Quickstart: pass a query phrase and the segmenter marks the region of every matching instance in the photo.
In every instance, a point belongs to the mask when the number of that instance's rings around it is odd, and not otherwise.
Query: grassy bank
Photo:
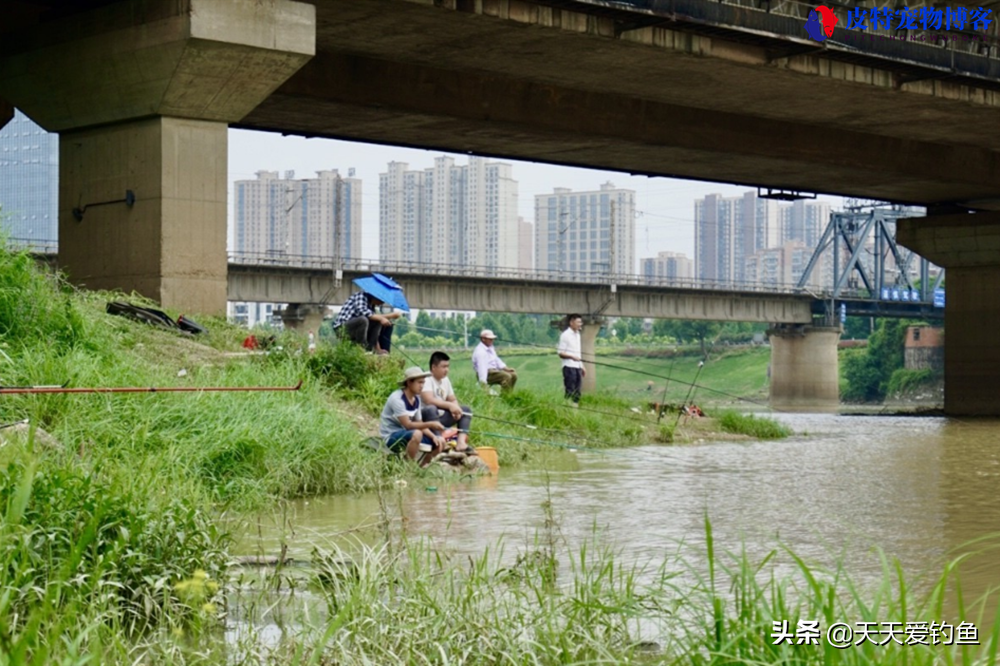
[[[596,378],[599,392],[614,395],[637,404],[649,401],[660,401],[666,388],[666,403],[682,403],[696,379],[700,388],[694,388],[693,396],[698,403],[724,403],[752,401],[766,404],[768,397],[767,369],[770,359],[770,347],[732,349],[712,355],[699,373],[699,356],[680,356],[673,358],[635,356],[612,350],[599,350]],[[518,387],[540,394],[560,393],[562,389],[561,362],[554,350],[528,349],[505,350],[500,346],[499,353],[506,363],[519,371]],[[453,378],[472,381],[474,376],[471,366],[471,353],[466,351],[452,353]],[[424,366],[430,352],[425,350],[415,351],[403,350]]]

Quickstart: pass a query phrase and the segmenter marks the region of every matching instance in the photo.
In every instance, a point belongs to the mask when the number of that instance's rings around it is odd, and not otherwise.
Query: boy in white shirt
[[[437,351],[430,356],[430,375],[426,379],[421,395],[424,406],[422,410],[422,418],[426,421],[438,421],[447,429],[457,424],[459,431],[457,438],[456,450],[474,455],[474,450],[468,444],[468,432],[471,422],[471,411],[470,407],[459,404],[455,395],[448,375],[450,368],[450,358],[445,352]]]
[[[562,360],[562,369],[565,393],[565,397],[572,400],[575,405],[579,403],[582,382],[582,378],[586,372],[582,362],[581,337],[580,331],[583,325],[582,317],[578,314],[570,314],[567,318],[568,326],[560,336],[557,352]]]

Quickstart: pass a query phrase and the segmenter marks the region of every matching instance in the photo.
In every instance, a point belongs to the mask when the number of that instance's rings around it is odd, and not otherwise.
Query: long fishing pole
[[[664,408],[666,400],[666,396],[669,385],[669,379],[667,379],[664,384],[664,388],[660,403],[657,406],[657,424],[661,422],[664,411]],[[676,357],[671,358],[671,364],[668,370],[668,376],[672,374]]]
[[[90,387],[68,388],[64,386],[45,386],[0,388],[0,395],[21,394],[60,394],[83,393],[150,393],[173,392],[235,392],[266,391],[270,392],[283,391],[298,391],[304,382],[300,380],[296,385],[288,387]]]
[[[695,384],[692,384],[685,399],[683,408],[678,411],[678,415],[675,421],[674,428],[676,429],[678,423],[683,413],[684,408],[686,408],[689,402],[691,396],[694,389]],[[696,374],[695,381],[697,381],[697,377],[700,375],[701,371],[704,366],[704,360],[699,362],[698,370]]]
[[[621,365],[599,361],[595,359],[583,359],[588,363],[603,367],[615,369],[674,382],[688,386],[693,384],[672,376],[667,376]],[[767,402],[752,399],[702,385],[697,385],[697,388],[721,395],[732,399],[762,406],[769,407]],[[521,345],[549,350],[554,350],[551,346],[515,340],[509,341]],[[412,325],[412,327],[421,330],[428,330],[451,333],[446,329],[437,329]]]

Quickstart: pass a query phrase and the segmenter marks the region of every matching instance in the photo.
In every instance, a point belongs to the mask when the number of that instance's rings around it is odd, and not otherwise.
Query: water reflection
[[[941,563],[966,542],[1000,531],[1000,495],[995,490],[1000,473],[1000,423],[922,418],[796,414],[776,417],[801,434],[779,442],[710,442],[686,446],[648,446],[624,452],[559,454],[550,458],[545,470],[502,470],[499,477],[449,483],[433,479],[412,483],[400,494],[390,493],[384,501],[401,503],[408,533],[432,539],[438,546],[458,553],[478,553],[504,537],[511,558],[519,547],[531,543],[546,521],[543,503],[551,499],[560,537],[571,547],[587,540],[595,530],[636,560],[658,559],[676,550],[679,541],[695,549],[704,542],[704,519],[710,517],[718,547],[737,551],[743,543],[752,557],[761,557],[781,542],[812,562],[829,564],[840,559],[858,582],[880,578],[880,563],[873,546],[900,560],[907,573],[940,572]],[[314,544],[378,541],[379,498],[374,495],[319,498],[290,504],[285,532],[266,521],[243,550],[275,554],[283,537],[293,557],[307,557]],[[977,596],[1000,581],[994,553],[972,558],[962,569],[966,598]]]

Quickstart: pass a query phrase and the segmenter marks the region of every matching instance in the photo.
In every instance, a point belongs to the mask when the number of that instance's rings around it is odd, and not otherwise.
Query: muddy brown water
[[[542,504],[550,498],[561,541],[573,547],[597,536],[636,561],[655,561],[676,551],[681,542],[694,553],[704,546],[706,514],[712,522],[717,550],[739,550],[744,544],[752,559],[761,557],[781,543],[811,562],[828,565],[839,559],[855,581],[862,584],[882,578],[876,548],[899,560],[908,576],[939,575],[943,563],[955,554],[981,548],[968,542],[1000,533],[1000,421],[973,421],[939,418],[818,415],[776,415],[798,434],[780,441],[735,443],[706,441],[684,446],[645,446],[623,451],[556,451],[544,461],[544,469],[503,469],[497,477],[448,482],[433,478],[410,482],[398,497],[409,535],[424,537],[449,552],[477,554],[503,540],[506,558],[529,547],[547,519]],[[357,496],[332,496],[292,502],[276,516],[265,516],[241,545],[242,552],[276,554],[284,540],[292,557],[307,559],[314,546],[379,541],[378,530],[355,528],[379,522],[379,497],[369,494]],[[975,556],[961,568],[965,599],[978,597],[1000,582],[1000,549]]]

